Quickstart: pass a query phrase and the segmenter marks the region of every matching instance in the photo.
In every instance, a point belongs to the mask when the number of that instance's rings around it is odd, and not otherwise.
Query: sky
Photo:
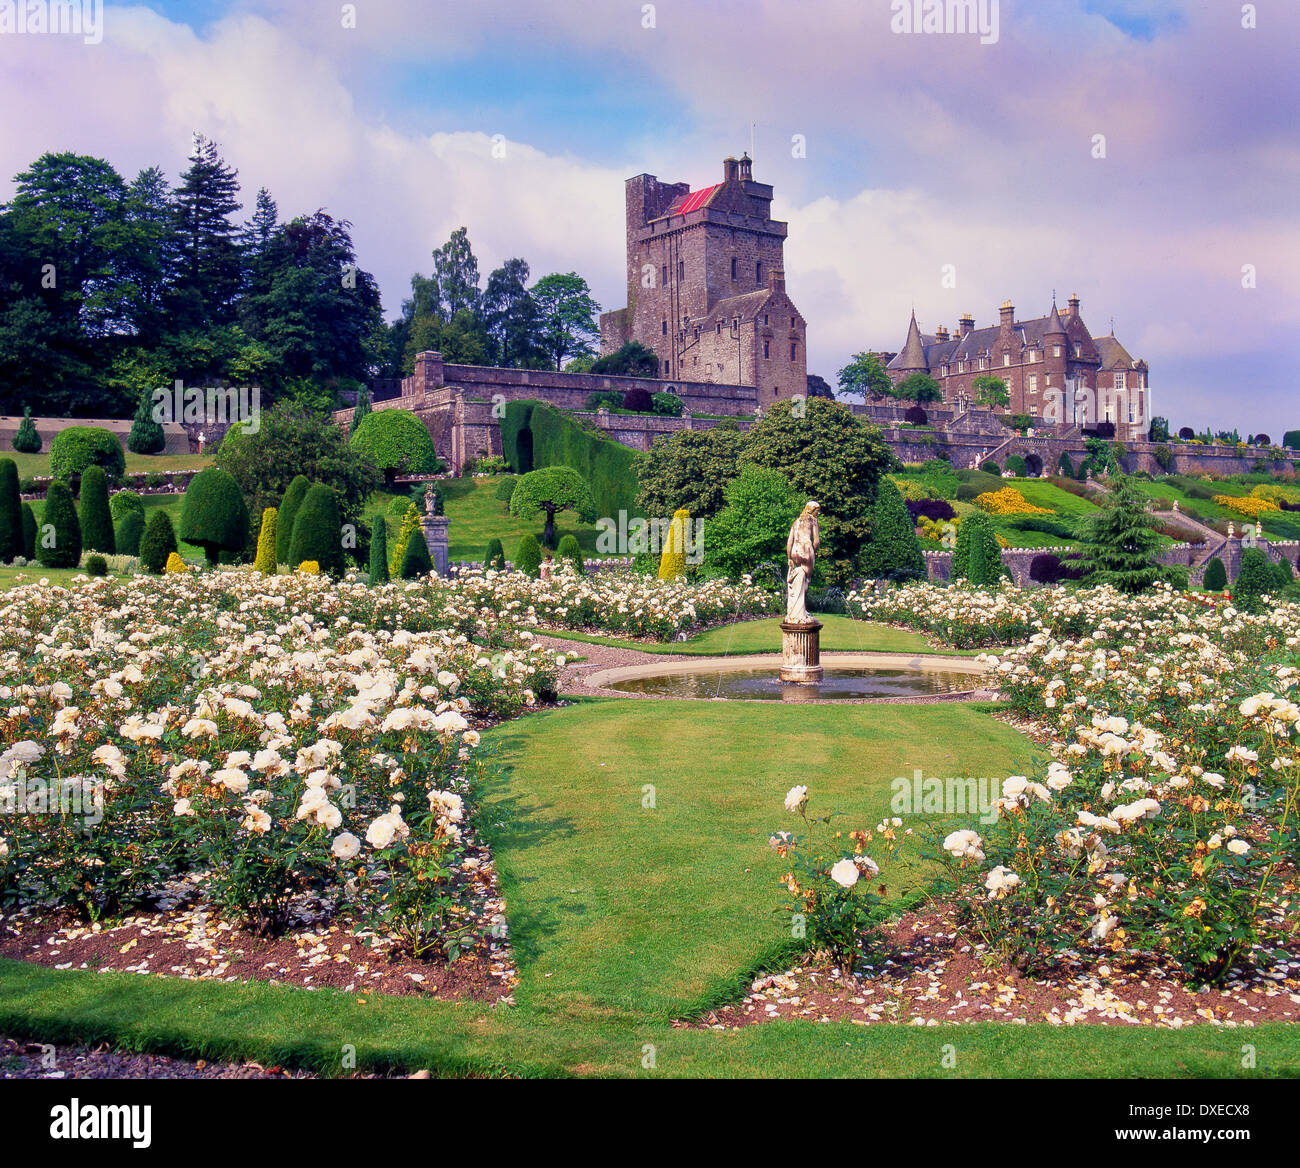
[[[1300,428],[1300,400],[1288,338],[1300,338],[1300,87],[1295,80],[1300,4],[1289,0],[974,0],[997,15],[996,32],[902,32],[901,0],[483,0],[453,5],[419,0],[161,0],[133,5],[103,4],[101,37],[0,32],[0,200],[12,195],[12,177],[47,149],[104,156],[128,177],[153,163],[178,176],[196,130],[214,139],[239,174],[247,206],[265,185],[286,218],[323,208],[352,222],[360,264],[378,278],[389,318],[398,314],[412,274],[431,270],[430,251],[466,225],[483,273],[518,254],[540,274],[577,270],[606,310],[625,304],[623,180],[643,171],[698,188],[720,180],[723,158],[753,147],[755,179],[775,186],[774,216],[788,221],[786,287],[808,322],[809,370],[831,380],[855,351],[900,349],[912,308],[927,333],[969,312],[987,326],[1008,298],[1027,319],[1076,293],[1095,336],[1111,331],[1151,367],[1152,409],[1178,425],[1270,433]]]

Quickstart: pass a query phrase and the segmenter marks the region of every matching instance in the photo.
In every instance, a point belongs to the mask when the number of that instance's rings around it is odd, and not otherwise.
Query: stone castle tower
[[[626,181],[627,308],[601,315],[601,355],[612,353],[629,341],[638,341],[657,354],[663,379],[755,386],[760,406],[807,392],[806,323],[785,292],[783,249],[788,224],[771,219],[772,186],[753,181],[751,160],[746,156],[724,159],[722,182],[692,192],[686,183],[666,184],[645,173]]]

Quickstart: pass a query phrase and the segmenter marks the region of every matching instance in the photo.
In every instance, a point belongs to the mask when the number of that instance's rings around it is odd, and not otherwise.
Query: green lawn
[[[1047,480],[1039,478],[1006,479],[1004,484],[1014,487],[1033,505],[1047,508],[1063,516],[1073,516],[1090,514],[1098,510],[1097,506],[1089,500],[1079,497]]]
[[[636,649],[651,653],[717,656],[781,652],[780,617],[737,622],[707,630],[683,642],[655,643],[560,631],[548,635],[594,644]],[[823,623],[820,645],[823,652],[880,652],[930,654],[974,655],[987,650],[961,650],[935,646],[919,633],[838,615],[820,614],[816,618]]]
[[[175,454],[141,455],[125,451],[125,464],[127,473],[166,473],[185,470],[198,470],[212,463],[212,454]],[[50,475],[48,444],[46,448],[35,454],[24,454],[12,450],[0,451],[0,457],[12,458],[17,465],[20,478]]]
[[[928,1029],[897,1025],[774,1023],[728,1032],[674,1029],[669,1021],[730,999],[759,965],[782,957],[787,927],[778,912],[777,859],[766,843],[771,831],[790,825],[781,798],[794,782],[807,782],[817,806],[843,809],[853,821],[873,821],[887,810],[890,780],[921,765],[926,774],[999,776],[1028,768],[1039,752],[1029,741],[973,708],[948,706],[782,707],[604,700],[546,711],[489,732],[501,765],[485,791],[485,817],[505,892],[520,983],[512,1008],[273,987],[58,971],[0,961],[0,1031],[55,1042],[89,1040],[208,1058],[247,1058],[339,1074],[342,1047],[354,1045],[361,1069],[429,1069],[442,1074],[639,1076],[1198,1077],[1241,1075],[1240,1033],[1206,1026],[1175,1032],[1143,1028],[984,1024]],[[1300,1074],[1300,1038],[1295,1027],[1268,1025],[1252,1029],[1261,1077]],[[942,1066],[944,1043],[957,1049],[956,1068]],[[654,786],[655,808],[642,807],[646,784]],[[654,1068],[642,1065],[653,1046]]]

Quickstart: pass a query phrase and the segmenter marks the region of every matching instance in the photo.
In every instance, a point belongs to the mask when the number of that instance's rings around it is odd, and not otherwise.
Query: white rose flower
[[[847,889],[853,887],[857,882],[860,875],[858,867],[852,859],[843,859],[830,868],[830,876],[836,883]]]
[[[807,786],[795,786],[790,789],[785,796],[784,805],[787,812],[796,813],[806,803],[808,790]]]
[[[349,832],[343,832],[334,838],[331,848],[332,854],[339,860],[348,861],[356,857],[360,851],[360,842],[356,836]]]

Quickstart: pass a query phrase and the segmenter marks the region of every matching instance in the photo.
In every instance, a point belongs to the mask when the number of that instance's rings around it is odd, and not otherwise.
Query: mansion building
[[[641,174],[625,182],[627,306],[600,316],[601,352],[605,356],[636,340],[658,355],[660,379],[756,387],[758,407],[807,393],[806,322],[785,292],[783,248],[788,224],[771,219],[772,186],[754,181],[750,157],[724,159],[722,181],[693,191],[687,183],[663,184],[653,175]]]
[[[942,325],[934,335],[921,334],[913,311],[903,351],[885,356],[888,375],[896,385],[918,371],[938,381],[946,404],[961,411],[976,404],[972,383],[979,376],[995,376],[1006,383],[1010,398],[1008,412],[1068,426],[1090,426],[1101,420],[1115,423],[1117,437],[1143,439],[1150,426],[1148,366],[1143,360],[1135,360],[1113,334],[1094,338],[1080,315],[1080,299],[1073,295],[1063,316],[1054,301],[1049,315],[1028,320],[1017,320],[1010,300],[1001,305],[999,325],[977,329],[972,315],[963,315],[952,334]]]

